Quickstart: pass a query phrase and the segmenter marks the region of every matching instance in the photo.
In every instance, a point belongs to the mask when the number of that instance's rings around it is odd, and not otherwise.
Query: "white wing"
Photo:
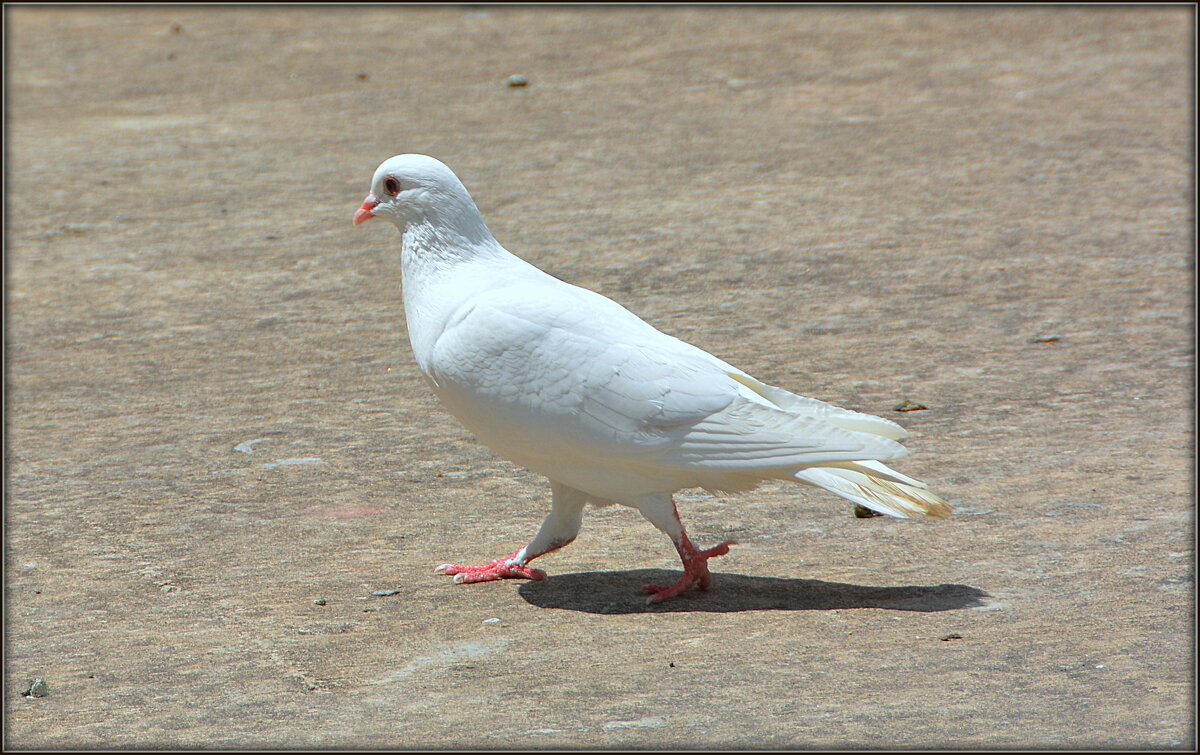
[[[897,424],[768,386],[700,349],[658,331],[608,298],[545,276],[476,295],[450,322],[437,341],[429,365],[429,377],[452,412],[494,449],[515,461],[537,468],[545,457],[603,460],[633,468],[653,467],[746,475],[840,461],[896,458],[907,453],[895,440],[905,435]]]

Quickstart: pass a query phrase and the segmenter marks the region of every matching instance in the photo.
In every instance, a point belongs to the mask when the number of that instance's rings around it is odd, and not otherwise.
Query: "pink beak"
[[[355,213],[353,217],[353,224],[356,226],[376,216],[371,211],[380,203],[373,194],[368,194],[361,207]]]

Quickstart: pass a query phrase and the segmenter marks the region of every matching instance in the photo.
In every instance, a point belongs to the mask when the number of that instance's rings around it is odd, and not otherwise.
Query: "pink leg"
[[[519,578],[541,580],[546,578],[545,571],[524,565],[533,558],[517,559],[526,549],[522,548],[505,557],[483,565],[475,566],[452,564],[443,564],[437,567],[436,572],[445,575],[453,575],[455,584],[474,583],[509,578]],[[571,541],[560,544],[546,551],[554,550],[567,544]]]
[[[710,586],[712,577],[707,564],[709,558],[727,554],[736,541],[728,540],[710,549],[699,550],[691,543],[686,534],[682,534],[681,541],[675,544],[684,565],[684,575],[679,581],[670,586],[654,585],[645,585],[644,591],[652,594],[647,600],[647,604],[656,604],[678,595],[694,586],[706,591]]]
[[[510,578],[541,580],[546,578],[545,571],[527,566],[528,562],[539,556],[560,548],[573,541],[580,528],[586,497],[580,492],[557,483],[552,483],[552,509],[543,522],[536,536],[527,546],[503,558],[478,566],[443,564],[436,568],[438,574],[453,575],[455,583],[475,583]]]
[[[647,600],[647,604],[656,604],[676,596],[695,586],[706,591],[711,584],[712,577],[707,565],[707,559],[728,553],[731,545],[737,544],[735,540],[728,540],[710,549],[700,550],[695,547],[687,536],[672,499],[668,498],[639,507],[644,516],[671,537],[684,565],[684,576],[671,586],[655,585],[645,585],[644,591],[651,594]],[[665,508],[668,503],[671,509]]]

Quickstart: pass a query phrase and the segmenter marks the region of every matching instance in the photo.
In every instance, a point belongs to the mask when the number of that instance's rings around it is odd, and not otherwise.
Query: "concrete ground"
[[[1192,748],[1195,744],[1193,8],[967,8],[7,7],[5,748],[702,748]],[[900,421],[914,432],[899,470],[926,480],[958,508],[947,522],[858,519],[832,494],[776,483],[736,497],[684,492],[679,506],[697,544],[735,536],[742,544],[714,563],[715,587],[647,610],[637,586],[678,573],[671,543],[629,508],[589,511],[580,540],[539,562],[549,580],[457,586],[432,571],[441,561],[489,561],[527,541],[548,508],[547,484],[481,446],[439,406],[418,375],[405,338],[396,230],[383,223],[350,227],[377,164],[402,151],[442,158],[470,187],[497,239],[546,271],[613,297],[653,323],[781,387]],[[906,398],[928,408],[894,412]]]

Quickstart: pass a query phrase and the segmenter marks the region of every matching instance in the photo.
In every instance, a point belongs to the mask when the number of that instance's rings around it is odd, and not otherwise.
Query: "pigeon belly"
[[[482,394],[473,386],[443,377],[433,383],[434,392],[453,415],[482,442],[505,459],[551,479],[605,501],[630,500],[653,492],[667,492],[699,484],[688,471],[655,464],[656,443],[647,440],[641,448],[622,455],[613,454],[591,424],[579,421],[579,414],[568,405],[551,403],[536,407],[518,398]]]

